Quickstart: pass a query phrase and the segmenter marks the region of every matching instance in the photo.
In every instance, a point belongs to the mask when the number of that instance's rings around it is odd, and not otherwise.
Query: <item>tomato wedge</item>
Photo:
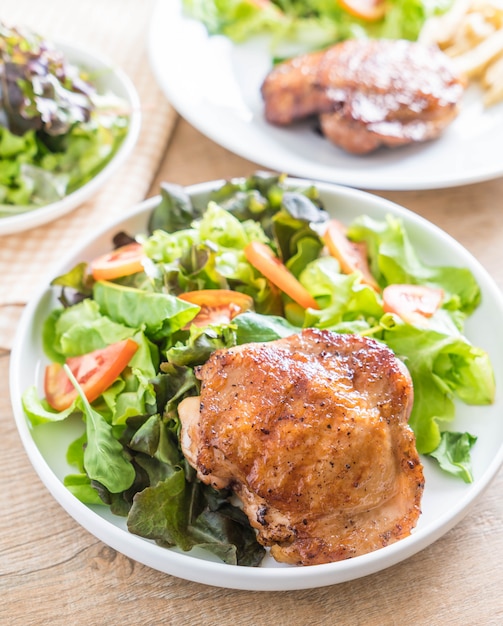
[[[269,280],[296,302],[305,309],[308,308],[319,309],[319,306],[315,300],[296,278],[277,257],[275,257],[271,249],[266,245],[260,242],[251,242],[245,247],[244,252],[248,261],[252,265]]]
[[[383,18],[386,12],[386,4],[385,0],[339,0],[340,5],[345,11],[358,18],[367,21],[377,21]]]
[[[383,291],[383,307],[386,312],[390,312],[396,314],[404,321],[413,325],[424,325],[428,318],[436,312],[443,302],[444,294],[442,289],[419,285],[405,284],[393,284],[386,287]]]
[[[182,294],[178,296],[180,299],[202,307],[196,316],[187,326],[195,325],[201,327],[211,324],[224,324],[228,323],[237,315],[253,307],[253,299],[248,295],[235,291],[223,289],[207,289],[188,292]]]
[[[338,260],[343,273],[350,274],[356,271],[360,271],[362,275],[362,282],[370,286],[376,291],[380,291],[379,287],[375,279],[372,275],[368,264],[366,243],[362,242],[352,242],[347,238],[345,226],[337,220],[333,219],[329,223],[323,238],[330,254]]]
[[[91,261],[90,266],[91,273],[95,280],[111,280],[143,271],[143,261],[145,257],[142,245],[138,243],[134,242],[118,248]]]
[[[115,381],[125,368],[138,348],[138,344],[130,338],[81,356],[68,358],[66,362],[82,389],[89,402],[93,402]],[[61,364],[53,363],[46,367],[44,381],[44,387],[46,400],[53,409],[61,411],[69,407],[77,397],[77,393]]]

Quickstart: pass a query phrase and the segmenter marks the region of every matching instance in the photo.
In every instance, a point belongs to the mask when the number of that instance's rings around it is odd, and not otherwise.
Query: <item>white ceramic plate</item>
[[[27,212],[0,218],[0,235],[6,235],[34,228],[49,222],[73,210],[83,203],[98,191],[126,159],[133,149],[139,134],[141,122],[140,102],[133,83],[121,69],[116,67],[107,59],[89,51],[61,42],[56,44],[58,49],[62,50],[69,62],[77,66],[96,72],[96,83],[99,93],[110,92],[124,100],[126,106],[131,111],[129,127],[125,138],[114,156],[104,168],[87,183],[59,201],[31,210]]]
[[[484,111],[479,89],[470,87],[465,96],[461,114],[437,141],[394,149],[384,149],[367,156],[352,156],[333,145],[314,131],[312,122],[305,122],[291,128],[277,128],[264,120],[260,86],[271,66],[270,52],[266,40],[259,40],[236,45],[222,36],[209,37],[203,25],[182,15],[181,0],[159,0],[152,18],[149,37],[149,51],[153,70],[164,93],[179,113],[201,132],[230,151],[266,167],[291,174],[365,189],[386,190],[429,189],[467,184],[494,178],[503,174],[501,147],[503,140],[503,103]]]
[[[43,368],[46,362],[41,345],[41,330],[43,321],[51,310],[58,305],[55,292],[46,285],[27,307],[21,320],[11,359],[11,396],[17,426],[28,455],[44,484],[63,508],[91,533],[120,552],[155,569],[197,582],[226,587],[253,590],[283,590],[307,588],[339,583],[376,572],[397,563],[426,547],[445,533],[465,515],[470,504],[483,492],[495,475],[503,460],[503,398],[501,394],[503,387],[503,299],[498,289],[486,272],[468,252],[446,234],[417,215],[378,197],[357,190],[320,183],[319,187],[327,209],[346,223],[363,213],[379,219],[389,213],[402,218],[413,242],[422,256],[431,263],[458,265],[471,268],[481,286],[483,294],[482,305],[467,324],[467,336],[477,345],[489,351],[495,370],[498,393],[496,403],[489,407],[458,406],[455,425],[457,430],[467,430],[479,438],[473,452],[474,483],[468,485],[444,473],[429,459],[424,459],[426,484],[420,520],[412,535],[392,545],[366,555],[336,563],[303,567],[281,566],[268,558],[260,568],[232,566],[210,560],[202,554],[189,554],[162,548],[127,531],[122,518],[112,516],[106,507],[88,507],[76,499],[62,484],[63,476],[71,471],[65,460],[67,445],[77,436],[70,424],[57,423],[31,429],[23,412],[20,398],[26,387],[36,384],[42,393]],[[62,263],[56,273],[61,274],[83,260],[88,260],[110,249],[112,236],[120,229],[132,233],[145,232],[149,213],[159,200],[151,199],[86,243]],[[207,183],[187,189],[193,197],[202,198],[217,183]]]

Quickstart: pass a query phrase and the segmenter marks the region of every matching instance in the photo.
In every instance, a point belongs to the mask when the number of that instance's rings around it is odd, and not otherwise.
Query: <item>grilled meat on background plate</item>
[[[201,395],[185,399],[179,406],[182,448],[189,463],[196,469],[200,480],[219,489],[230,487],[239,497],[252,526],[257,530],[259,543],[271,547],[271,553],[277,561],[301,565],[333,562],[367,553],[406,537],[417,523],[424,484],[422,466],[416,450],[414,434],[407,423],[413,400],[412,383],[407,369],[388,348],[369,338],[308,329],[296,335],[266,343],[254,343],[216,351],[197,373],[202,382]]]
[[[350,153],[366,154],[382,146],[394,147],[415,142],[421,142],[437,138],[459,113],[459,104],[464,91],[464,82],[457,75],[449,58],[436,47],[403,40],[362,40],[345,41],[320,52],[308,53],[277,65],[266,77],[262,86],[262,94],[265,104],[265,117],[271,124],[286,125],[313,115],[319,115],[321,131],[329,140]]]

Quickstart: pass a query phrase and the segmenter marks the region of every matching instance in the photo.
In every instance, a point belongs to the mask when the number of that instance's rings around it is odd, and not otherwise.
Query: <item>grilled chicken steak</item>
[[[200,480],[217,488],[231,487],[239,497],[260,543],[271,548],[271,553],[277,561],[306,565],[338,561],[373,551],[409,535],[419,516],[424,480],[413,433],[407,423],[413,400],[413,388],[408,371],[390,350],[372,339],[307,328],[299,334],[267,343],[254,343],[216,351],[197,373],[202,382],[200,396],[185,399],[179,406],[182,448],[189,463],[196,469]]]
[[[450,59],[436,47],[403,40],[348,40],[324,51],[306,54],[278,65],[267,75],[262,86],[266,119],[273,124],[286,125],[312,115],[319,115],[321,129],[324,135],[335,144],[352,153],[365,154],[383,145],[390,147],[437,138],[459,113],[459,105],[464,89],[463,81],[457,76]]]

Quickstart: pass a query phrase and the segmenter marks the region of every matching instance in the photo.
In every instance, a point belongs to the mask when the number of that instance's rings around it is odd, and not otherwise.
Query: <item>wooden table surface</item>
[[[8,391],[9,352],[0,355],[0,415],[2,431],[0,438],[0,625],[52,624],[107,625],[149,624],[306,626],[323,624],[360,625],[503,625],[503,471],[457,526],[426,550],[385,571],[354,581],[319,589],[285,592],[251,592],[222,589],[189,582],[152,570],[112,550],[83,529],[55,502],[37,476],[24,451],[13,420]],[[490,182],[446,190],[414,192],[385,192],[378,194],[404,205],[439,225],[471,251],[503,288],[503,224],[502,213],[503,179]],[[149,196],[157,193],[159,182],[165,180],[183,184],[252,173],[258,166],[233,155],[203,137],[183,120],[179,120]]]

